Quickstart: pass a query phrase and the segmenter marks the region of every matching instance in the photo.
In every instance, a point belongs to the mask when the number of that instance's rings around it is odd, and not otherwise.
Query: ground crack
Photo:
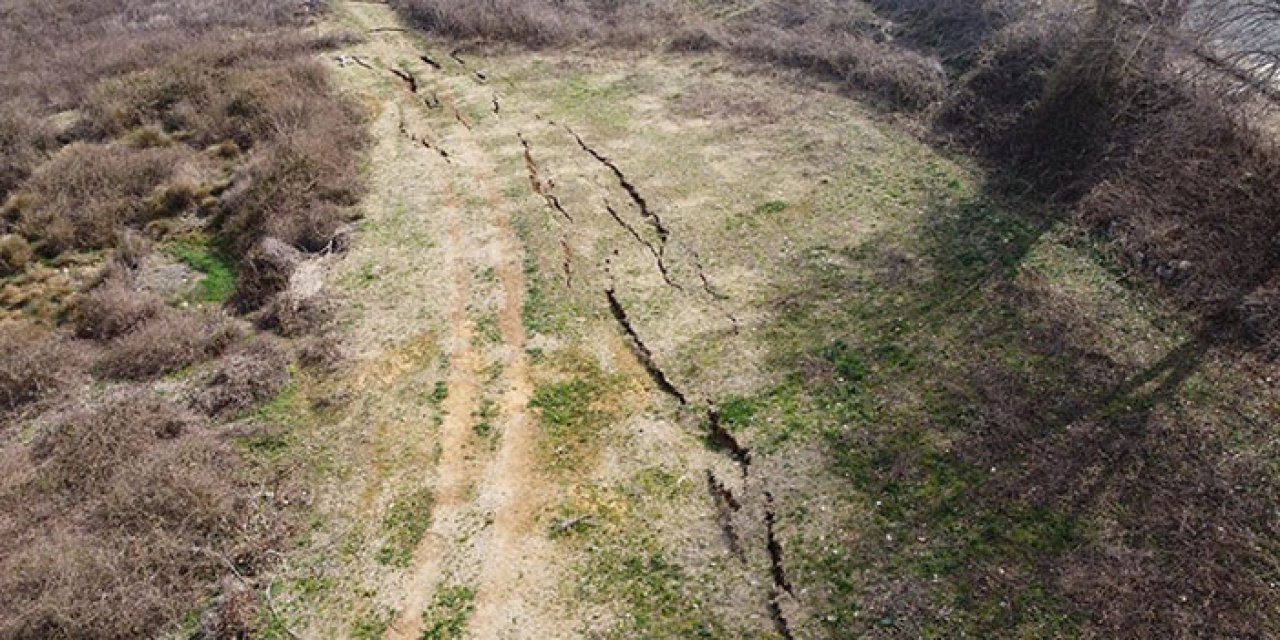
[[[411,73],[397,68],[390,68],[389,71],[403,81],[407,86],[411,92],[416,94],[418,90],[418,86],[416,78]]]
[[[424,138],[420,138],[409,130],[402,117],[399,123],[399,131],[402,136],[416,143],[420,144],[425,148],[435,152],[448,163],[452,163],[449,153],[441,147],[432,143]]]
[[[631,340],[633,348],[641,364],[660,389],[677,400],[680,405],[687,405],[688,401],[686,396],[677,388],[673,385],[665,373],[657,364],[651,351],[643,341],[636,331],[616,295],[615,289],[609,288],[605,292],[610,310],[615,319]]]
[[[706,472],[708,490],[716,507],[718,521],[725,541],[731,552],[738,556],[741,561],[746,562],[746,556],[741,544],[740,538],[733,521],[733,514],[741,509],[742,505],[735,497],[729,488],[716,477],[709,468]]]
[[[568,213],[559,199],[551,190],[553,186],[549,180],[545,181],[541,178],[538,166],[532,155],[531,144],[522,134],[518,132],[517,136],[523,148],[524,160],[531,187],[534,193],[542,197],[548,205],[570,222],[574,221],[572,216]]]
[[[613,161],[586,143],[583,138],[566,125],[562,125],[568,133],[573,136],[581,148],[613,173],[620,185],[639,209],[642,216],[653,226],[659,237],[661,244],[665,245],[669,237],[670,233],[657,213],[651,210],[647,202],[637,188]]]
[[[605,200],[605,207],[610,216],[632,236],[635,240],[641,244],[653,255],[658,269],[665,283],[669,286],[683,292],[683,287],[673,280],[666,264],[663,252],[641,236],[635,228],[624,220],[618,212]]]

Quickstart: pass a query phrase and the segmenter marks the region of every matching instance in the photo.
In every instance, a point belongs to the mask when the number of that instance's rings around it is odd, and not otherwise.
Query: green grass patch
[[[503,340],[497,316],[493,314],[483,314],[475,320],[475,328],[483,344],[488,345],[500,344]]]
[[[685,566],[648,525],[676,505],[702,499],[695,484],[666,468],[650,467],[639,470],[624,485],[584,487],[561,508],[561,522],[573,525],[552,530],[555,538],[578,549],[577,577],[568,595],[578,601],[605,606],[617,613],[614,624],[600,637],[670,639],[743,637],[729,632],[707,601],[713,597],[705,591],[709,577]]]
[[[423,630],[420,640],[453,640],[463,638],[469,620],[475,608],[474,599],[476,593],[469,587],[458,585],[442,586],[434,595],[430,604],[423,614]]]
[[[754,210],[756,214],[763,215],[775,215],[786,211],[790,206],[787,202],[779,200],[770,200],[757,205]]]
[[[431,489],[423,488],[394,500],[382,522],[383,528],[387,535],[386,541],[379,550],[377,556],[379,562],[386,565],[401,567],[407,567],[414,552],[431,523],[434,504],[434,495]]]
[[[175,243],[169,248],[169,252],[182,263],[203,275],[191,296],[192,301],[219,304],[226,302],[235,293],[236,279],[236,267],[233,259],[205,238],[189,238]]]
[[[498,415],[498,408],[492,399],[488,398],[484,398],[478,408],[474,410],[472,418],[476,421],[472,428],[474,433],[481,438],[489,438],[494,435],[495,427],[494,422]]]
[[[367,614],[355,620],[351,628],[351,639],[356,640],[381,640],[385,635],[387,630],[394,619],[396,613],[392,608],[379,612]]]
[[[537,410],[540,425],[546,437],[542,439],[544,452],[549,456],[551,467],[564,470],[578,468],[578,463],[592,457],[599,446],[599,436],[620,413],[621,409],[614,401],[622,380],[601,371],[596,363],[588,357],[569,354],[559,354],[551,365],[572,376],[566,379],[538,384],[529,403],[529,407]]]

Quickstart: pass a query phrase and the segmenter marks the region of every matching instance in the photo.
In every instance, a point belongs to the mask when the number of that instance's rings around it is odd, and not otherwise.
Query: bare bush
[[[278,394],[289,381],[290,354],[281,340],[267,335],[261,335],[238,346],[223,358],[217,371],[212,375],[196,398],[194,404],[202,411],[211,415],[232,415],[250,408]]]
[[[1233,118],[1211,98],[1203,96],[1162,112],[1143,123],[1141,139],[1115,175],[1092,190],[1081,206],[1086,219],[1106,229],[1138,266],[1173,289],[1184,302],[1211,315],[1233,306],[1273,275],[1280,265],[1276,257],[1280,249],[1280,189],[1280,151],[1264,137]]]
[[[97,364],[97,370],[103,375],[113,378],[132,380],[144,380],[171,373],[216,357],[236,339],[238,331],[229,321],[215,313],[211,314],[171,312],[153,318],[135,330],[111,343]]]
[[[68,372],[84,362],[83,353],[60,335],[41,329],[16,323],[0,323],[0,411],[10,410],[35,399],[67,382]]]
[[[134,150],[112,145],[75,144],[61,151],[49,162],[39,167],[12,202],[15,209],[16,228],[22,235],[39,243],[42,254],[53,255],[72,249],[108,248],[116,241],[120,227],[146,222],[152,212],[146,205],[146,199],[172,176],[174,169],[190,155],[191,151],[177,148]]]
[[[237,276],[237,292],[234,304],[242,312],[254,311],[268,303],[274,296],[288,288],[290,279],[303,260],[301,252],[284,242],[273,237],[267,237],[252,248],[242,260]]]
[[[44,155],[54,146],[53,130],[43,121],[29,114],[29,107],[0,104],[0,203],[17,186],[28,177],[34,168],[44,159]]]
[[[186,428],[187,420],[178,409],[160,398],[144,393],[135,393],[112,400],[101,407],[74,412],[49,428],[39,436],[32,449],[32,455],[39,465],[39,476],[53,485],[72,492],[99,491],[110,482],[115,473],[153,446],[154,440],[178,438]]]
[[[82,337],[104,340],[124,335],[165,311],[166,306],[163,300],[156,295],[135,290],[121,278],[112,278],[82,297],[77,306],[75,321],[77,333]]]
[[[253,498],[253,488],[238,480],[240,470],[234,448],[204,432],[183,411],[148,393],[129,393],[65,416],[39,436],[30,453],[36,472],[26,480],[0,488],[0,502],[20,516],[0,529],[10,544],[0,548],[0,635],[9,638],[86,637],[120,639],[150,636],[185,615],[209,596],[216,581],[233,570],[251,574],[263,561],[263,550],[280,531],[277,519],[265,518]]]

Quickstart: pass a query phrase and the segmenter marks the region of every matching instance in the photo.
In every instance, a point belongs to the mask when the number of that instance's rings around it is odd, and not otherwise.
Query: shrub
[[[1195,97],[1149,117],[1141,124],[1141,138],[1111,177],[1090,192],[1080,206],[1086,220],[1107,230],[1138,266],[1170,287],[1184,303],[1211,314],[1236,306],[1242,298],[1271,278],[1280,266],[1280,188],[1280,148],[1221,109],[1213,98]]]
[[[28,242],[21,236],[11,234],[0,236],[0,278],[22,272],[33,257],[33,252]]]
[[[136,270],[141,266],[143,259],[152,251],[152,243],[147,237],[132,230],[126,229],[118,235],[115,246],[116,250],[112,261],[128,270]]]
[[[38,328],[14,323],[0,323],[0,412],[10,410],[33,400],[65,383],[68,373],[84,361],[81,352],[61,336]]]
[[[236,339],[237,329],[223,317],[215,313],[178,312],[174,311],[153,318],[132,332],[117,339],[109,346],[97,365],[98,372],[112,379],[143,380],[169,374],[216,357]]]
[[[113,145],[74,144],[66,148],[45,164],[24,184],[21,203],[16,212],[18,231],[28,238],[39,242],[42,253],[52,256],[68,250],[105,248],[113,245],[122,227],[146,222],[154,211],[147,206],[147,198],[171,177],[175,168],[191,155],[192,151],[176,148],[135,150]]]
[[[277,395],[289,381],[290,354],[281,340],[264,335],[260,335],[238,347],[223,358],[218,369],[205,384],[194,403],[197,408],[210,415],[232,415],[250,408]]]

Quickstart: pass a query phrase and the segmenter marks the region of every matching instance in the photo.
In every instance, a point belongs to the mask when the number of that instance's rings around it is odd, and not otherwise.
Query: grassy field
[[[1098,32],[1128,46],[1127,31],[1063,1],[1026,14],[987,3],[652,2],[611,12],[601,3],[338,2],[313,20],[273,8],[192,14],[151,44],[192,58],[170,63],[135,50],[124,70],[91,66],[62,85],[31,81],[61,63],[24,58],[10,83],[40,107],[3,103],[25,133],[6,137],[0,253],[0,366],[0,530],[16,543],[0,546],[0,635],[19,637],[506,638],[1261,638],[1279,634],[1276,438],[1269,427],[1279,413],[1268,244],[1275,147],[1192,91],[1163,94],[1129,76],[1079,80],[1095,61],[1109,59]],[[19,15],[119,46],[106,27],[128,2],[74,20],[59,3]],[[1129,58],[1135,68],[1154,63],[1141,42]]]

